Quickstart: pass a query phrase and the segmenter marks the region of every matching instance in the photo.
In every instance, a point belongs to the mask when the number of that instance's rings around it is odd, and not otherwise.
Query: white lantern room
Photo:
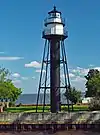
[[[48,16],[45,20],[44,23],[44,27],[43,36],[44,38],[49,35],[50,36],[51,35],[68,36],[67,33],[66,29],[65,28],[65,21],[62,17],[61,12],[57,11],[55,5],[54,8],[52,11],[48,12]]]

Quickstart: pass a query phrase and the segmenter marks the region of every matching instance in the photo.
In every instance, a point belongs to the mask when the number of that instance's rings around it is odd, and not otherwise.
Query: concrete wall
[[[55,121],[59,123],[59,122],[61,123],[65,123],[67,121],[71,120],[73,124],[74,123],[81,122],[91,123],[91,122],[95,123],[99,122],[100,124],[100,111],[95,111],[93,112],[85,112],[69,113],[60,113],[56,114],[48,113],[41,114],[43,113],[0,113],[0,122],[9,122],[11,123],[20,121],[22,123],[49,123]]]

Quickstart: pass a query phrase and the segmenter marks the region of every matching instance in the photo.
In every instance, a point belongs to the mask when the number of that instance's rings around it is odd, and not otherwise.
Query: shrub
[[[91,99],[91,102],[89,104],[89,110],[93,111],[100,110],[100,98],[95,98]]]
[[[9,107],[15,107],[15,102],[9,102]]]
[[[19,103],[19,104],[15,106],[18,107],[22,106],[22,103]]]

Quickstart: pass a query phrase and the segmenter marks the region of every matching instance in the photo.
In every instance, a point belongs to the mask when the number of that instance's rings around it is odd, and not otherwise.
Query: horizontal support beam
[[[60,60],[60,64],[65,63],[66,65],[67,62],[63,60]],[[43,62],[47,64],[50,64],[50,60],[48,61],[44,60]]]
[[[40,89],[50,89],[52,87],[40,87]],[[58,88],[69,88],[65,86],[60,86],[62,87],[55,87]]]

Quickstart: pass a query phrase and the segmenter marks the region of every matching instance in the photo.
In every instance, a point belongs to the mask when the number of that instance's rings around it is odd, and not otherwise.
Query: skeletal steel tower
[[[38,93],[37,98],[37,100],[36,113],[38,109],[39,99],[39,98],[41,91],[44,93],[43,104],[43,113],[45,109],[45,100],[47,89],[49,90],[50,94],[50,100],[51,112],[54,113],[61,111],[61,90],[62,88],[66,90],[67,94],[67,98],[68,110],[69,112],[69,108],[68,91],[69,87],[70,89],[70,84],[68,70],[66,54],[64,45],[64,41],[67,37],[68,39],[68,33],[65,27],[65,22],[62,16],[61,12],[57,11],[55,5],[54,8],[52,11],[48,12],[48,17],[45,19],[44,24],[44,28],[45,26],[42,36],[45,40],[45,43],[43,56],[41,72],[40,77]],[[60,67],[61,63],[63,65],[64,79],[64,84],[65,85],[61,86],[61,79],[60,81],[61,76]],[[49,83],[47,83],[48,78],[48,74],[50,74],[50,76]],[[44,83],[42,83],[43,79],[43,72],[44,74]],[[50,65],[50,69],[48,72],[48,68]]]

